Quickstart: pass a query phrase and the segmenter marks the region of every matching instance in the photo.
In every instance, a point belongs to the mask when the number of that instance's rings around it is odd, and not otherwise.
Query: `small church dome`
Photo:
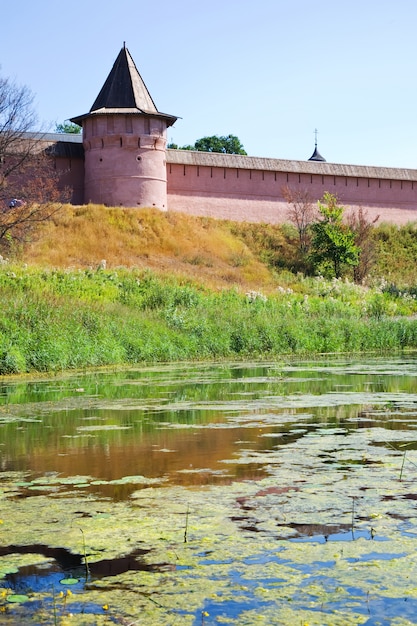
[[[326,162],[326,160],[319,152],[317,148],[317,134],[318,132],[316,128],[315,131],[315,147],[314,151],[312,155],[308,160],[311,161]]]
[[[314,151],[312,155],[308,160],[311,161],[315,161],[326,162],[326,160],[319,152],[317,148],[317,144],[316,143]]]

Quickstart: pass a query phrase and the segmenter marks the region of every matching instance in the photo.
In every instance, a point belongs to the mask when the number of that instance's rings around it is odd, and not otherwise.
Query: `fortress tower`
[[[84,202],[100,203],[111,206],[142,207],[155,207],[167,211],[166,129],[175,123],[177,117],[159,112],[156,107],[145,84],[142,79],[127,48],[123,46],[100,92],[88,113],[72,118],[71,121],[82,126],[85,163]]]

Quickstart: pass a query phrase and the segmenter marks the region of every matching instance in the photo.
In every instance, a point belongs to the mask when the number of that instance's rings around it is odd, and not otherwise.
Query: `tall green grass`
[[[302,355],[372,351],[397,351],[417,348],[417,301],[413,293],[379,289],[366,289],[345,281],[325,281],[320,278],[298,279],[291,289],[280,287],[267,297],[260,293],[241,294],[234,290],[213,291],[188,282],[159,277],[151,272],[138,270],[98,271],[43,270],[3,265],[0,269],[0,375],[30,372],[45,372],[108,365],[185,360],[259,357],[264,358],[287,354]]]

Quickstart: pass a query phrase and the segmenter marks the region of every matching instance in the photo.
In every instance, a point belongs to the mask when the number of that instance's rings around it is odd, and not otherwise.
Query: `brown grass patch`
[[[21,259],[29,264],[46,267],[77,268],[98,267],[104,258],[108,267],[147,268],[160,272],[181,275],[212,286],[220,287],[235,284],[243,288],[261,287],[267,289],[273,286],[273,278],[267,267],[259,261],[242,240],[231,232],[231,223],[206,217],[200,218],[172,212],[163,212],[153,209],[111,208],[99,205],[73,206],[67,205],[48,223],[40,224],[31,243],[26,246]]]

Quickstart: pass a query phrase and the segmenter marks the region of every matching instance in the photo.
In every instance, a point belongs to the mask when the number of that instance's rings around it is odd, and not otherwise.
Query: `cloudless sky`
[[[417,168],[417,0],[201,0],[35,0],[3,0],[1,8],[0,74],[29,87],[35,95],[35,107],[42,129],[54,130],[55,125],[90,109],[125,41],[140,73],[159,111],[181,117],[168,132],[168,140],[180,145],[193,144],[198,137],[236,134],[249,155],[287,159],[307,160],[314,150],[314,129],[318,128],[318,149],[328,162]]]

